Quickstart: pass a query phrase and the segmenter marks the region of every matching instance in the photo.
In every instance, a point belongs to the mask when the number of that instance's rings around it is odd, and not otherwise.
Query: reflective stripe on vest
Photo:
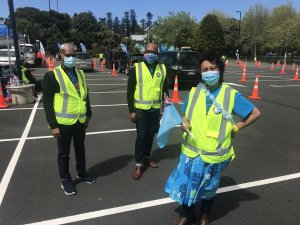
[[[66,85],[64,81],[63,76],[59,68],[55,68],[55,72],[56,72],[58,76],[57,76],[60,82],[61,88],[65,94],[64,93],[63,102],[62,111],[61,113],[57,112],[55,112],[55,115],[58,117],[70,119],[76,119],[78,116],[78,114],[69,114],[68,115],[67,110],[69,99],[69,93],[66,87]],[[77,69],[76,68],[76,72],[79,76],[80,75],[81,80],[84,86],[84,79],[82,79],[82,75],[80,71],[79,73]],[[81,114],[80,113],[79,118],[82,118],[86,116],[86,114]],[[85,90],[85,94],[84,99],[86,96],[86,92]]]
[[[162,101],[159,100],[147,101],[143,99],[144,95],[143,90],[144,81],[143,83],[142,63],[137,63],[138,69],[138,74],[139,90],[139,95],[140,99],[139,100],[135,99],[135,103],[142,104],[150,105],[154,104],[158,104]],[[160,89],[162,90],[163,85],[165,77],[164,70],[163,71],[163,66],[160,64],[157,65],[159,66],[161,73],[162,77],[162,81],[160,85]]]
[[[202,150],[188,144],[188,132],[185,137],[185,138],[182,143],[190,150],[196,153],[199,153],[203,155],[214,156],[221,156],[228,153],[232,147],[232,145],[226,148],[222,148],[222,141],[223,141],[225,137],[227,120],[223,117],[222,118],[219,135],[218,138],[218,146],[216,150],[216,152],[208,152],[204,150]],[[200,95],[201,87],[199,86],[198,85],[193,96],[192,102],[188,114],[187,118],[190,122],[194,109],[195,105]],[[224,97],[224,103],[223,107],[227,112],[229,110],[230,98],[231,91],[234,90],[230,87],[226,87]]]

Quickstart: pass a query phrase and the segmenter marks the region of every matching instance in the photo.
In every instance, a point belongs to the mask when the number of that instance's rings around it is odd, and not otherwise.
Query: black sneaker
[[[70,181],[66,181],[68,182],[63,182],[61,185],[62,189],[63,189],[65,194],[69,196],[72,195],[76,194],[77,192],[75,185]]]
[[[96,182],[96,178],[89,176],[85,176],[83,177],[77,176],[77,178],[83,181],[88,184],[94,184]]]

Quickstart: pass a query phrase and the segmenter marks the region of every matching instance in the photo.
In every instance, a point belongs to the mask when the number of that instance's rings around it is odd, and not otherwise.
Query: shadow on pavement
[[[210,222],[220,219],[224,217],[232,211],[240,207],[240,202],[248,201],[252,201],[256,200],[260,198],[260,196],[249,191],[245,189],[244,189],[239,190],[225,193],[217,194],[216,197],[211,214],[210,215]],[[221,178],[221,187],[236,185],[237,184],[233,178],[226,176]],[[196,221],[200,220],[200,203],[198,203],[195,208]],[[179,205],[175,210],[179,217],[183,212],[182,208]],[[194,222],[189,224],[191,225],[195,225],[195,221],[192,221]]]

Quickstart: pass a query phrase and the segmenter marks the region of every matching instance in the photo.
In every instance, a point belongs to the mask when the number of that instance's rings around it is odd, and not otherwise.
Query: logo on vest
[[[220,114],[221,113],[221,109],[220,111],[216,106],[213,110],[214,113],[216,114]]]
[[[158,71],[156,74],[157,77],[160,77],[161,75]]]

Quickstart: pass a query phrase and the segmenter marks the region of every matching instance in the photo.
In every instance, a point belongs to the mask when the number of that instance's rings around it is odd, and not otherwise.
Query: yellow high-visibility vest
[[[230,158],[234,159],[235,156],[233,147],[231,143],[231,133],[233,129],[233,126],[230,120],[224,118],[222,114],[213,104],[206,115],[206,93],[199,85],[191,90],[187,107],[185,114],[191,125],[194,138],[191,138],[187,133],[183,133],[182,152],[192,158],[200,155],[203,161],[209,163],[220,163]],[[231,114],[233,109],[235,95],[237,91],[226,84],[223,83],[220,91],[216,99],[216,100],[227,112]]]
[[[23,83],[25,84],[29,84],[29,81],[25,75],[25,73],[28,69],[23,66],[21,66],[22,78]]]
[[[160,108],[161,98],[162,100],[162,94],[163,84],[166,77],[166,69],[164,64],[157,64],[154,73],[153,78],[148,68],[144,62],[139,63],[135,63],[136,79],[137,83],[134,95],[135,104],[135,108],[146,110],[152,108],[156,108],[156,109]]]
[[[99,54],[99,59],[103,59],[104,58],[104,54],[102,53]]]
[[[86,119],[86,111],[87,111],[86,107],[87,89],[86,85],[85,76],[82,70],[75,69],[77,74],[80,91],[80,97],[74,85],[68,76],[60,66],[58,66],[53,70],[55,78],[59,84],[60,88],[60,92],[55,94],[54,99],[54,107],[56,118],[58,124],[67,125],[72,125],[76,123],[79,119],[80,123],[84,123]]]

